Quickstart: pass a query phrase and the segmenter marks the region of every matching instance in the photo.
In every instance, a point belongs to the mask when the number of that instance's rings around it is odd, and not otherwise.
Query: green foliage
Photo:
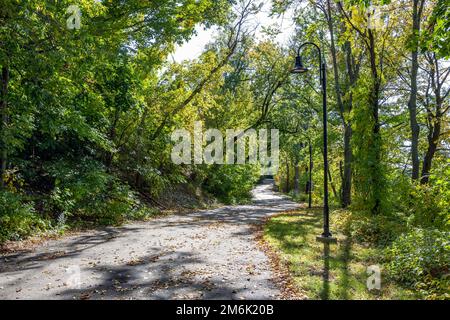
[[[388,267],[389,272],[392,277],[397,280],[420,291],[429,298],[450,298],[448,291],[450,284],[449,272],[450,250],[450,233],[448,232],[429,229],[414,229],[414,230],[402,236],[397,240],[393,244],[387,251],[391,261]]]
[[[327,58],[329,86],[328,103],[329,123],[329,162],[332,180],[329,197],[331,206],[340,204],[335,191],[346,182],[344,160],[351,158],[351,206],[346,210],[333,212],[331,227],[346,234],[354,242],[380,251],[395,242],[394,247],[402,257],[395,266],[398,275],[411,273],[410,266],[418,263],[407,260],[414,258],[414,240],[422,249],[422,256],[430,255],[428,267],[418,266],[416,271],[433,267],[433,249],[439,251],[443,243],[438,241],[426,243],[414,228],[439,230],[434,234],[430,231],[424,237],[448,239],[450,212],[450,177],[448,143],[448,101],[444,101],[448,90],[447,79],[449,47],[448,32],[450,11],[446,0],[427,2],[418,11],[420,21],[413,20],[413,1],[400,6],[398,1],[381,1],[350,0],[339,2],[329,2],[329,11],[303,8],[296,18],[298,44],[307,41],[312,41],[324,48],[330,48]],[[282,138],[282,163],[306,163],[294,146],[310,137],[316,150],[320,150],[323,142],[319,140],[322,132],[322,126],[314,126],[314,119],[320,119],[321,111],[317,110],[322,101],[320,94],[309,91],[310,87],[319,89],[314,80],[315,71],[292,80],[296,87],[282,86],[290,94],[279,103],[271,121],[287,132]],[[444,289],[449,290],[448,281],[427,271],[416,274],[415,287],[409,287],[428,298],[438,297]],[[418,146],[419,160],[423,176],[428,178],[428,166],[432,167],[430,179],[412,182],[412,158],[415,154],[411,137],[416,134],[413,126],[416,119],[420,128]],[[322,153],[315,151],[313,156],[314,168],[313,175],[315,199],[323,199]],[[411,70],[411,57],[417,39],[419,46],[417,80]],[[277,178],[282,189],[289,175],[292,181],[293,164],[286,169],[282,168]],[[274,3],[274,12],[279,13],[298,5],[295,1]],[[438,258],[435,266],[448,272],[449,257]],[[417,21],[421,29],[416,35],[411,31]],[[303,53],[304,62],[309,63],[310,58],[306,48]],[[352,129],[351,140],[346,129],[350,124]],[[307,111],[312,109],[317,113],[310,117]],[[380,259],[384,261],[388,257],[380,252]],[[377,12],[383,20],[377,22]],[[292,102],[295,112],[289,111]],[[304,118],[310,125],[303,125]]]
[[[401,213],[409,227],[416,228],[436,228],[442,230],[448,231],[450,226],[450,167],[448,162],[436,167],[431,176],[431,183],[423,185],[416,183],[412,183],[408,177],[402,175],[392,177],[392,183],[390,197],[396,211]]]
[[[30,200],[24,203],[17,194],[5,193],[1,196],[12,198],[2,204],[2,239],[18,239],[37,231],[40,220],[35,211],[55,222],[63,217],[70,223],[119,224],[128,219],[143,219],[153,214],[154,210],[141,203],[137,194],[156,196],[169,187],[187,181],[182,171],[170,163],[169,131],[183,121],[162,120],[167,110],[176,106],[172,100],[185,99],[199,80],[207,78],[218,62],[214,51],[210,50],[205,56],[210,57],[188,66],[183,75],[186,84],[179,88],[172,67],[168,68],[169,86],[158,83],[160,71],[175,46],[189,39],[199,24],[208,27],[226,24],[231,3],[227,0],[205,0],[105,1],[0,1],[0,89],[0,159],[7,169],[0,174],[10,190],[16,192],[15,182],[9,179],[8,172],[14,170],[21,176],[20,191],[31,195]],[[78,5],[81,11],[81,30],[71,30],[66,27],[68,5]],[[150,137],[162,122],[161,134]]]
[[[295,194],[294,190],[289,193],[289,195],[293,201],[301,203],[307,202],[309,201],[309,197],[308,194],[304,193]]]
[[[406,226],[404,222],[400,217],[387,215],[382,215],[374,216],[367,211],[345,210],[340,210],[333,212],[332,217],[333,224],[340,230],[350,236],[356,242],[379,246],[386,246],[396,239],[401,234],[406,230]]]
[[[49,222],[36,214],[35,210],[30,202],[24,201],[23,197],[18,194],[7,191],[0,191],[0,243],[9,240],[20,240],[50,228]]]
[[[380,134],[373,132],[375,123],[373,117],[369,116],[372,112],[369,106],[370,98],[370,92],[371,80],[362,76],[358,84],[358,88],[354,90],[353,94],[358,103],[356,103],[352,113],[353,132],[354,172],[355,196],[354,207],[358,210],[364,210],[378,214],[386,211],[387,197],[386,189],[387,185],[385,176],[386,172],[385,163],[382,158],[384,155],[383,144],[383,140]]]
[[[450,11],[448,1],[444,0],[438,0],[432,14],[429,18],[428,22],[430,27],[422,33],[422,41],[423,51],[431,50],[438,53],[439,56],[448,58],[450,55],[450,40],[449,36],[450,22]]]
[[[145,210],[129,187],[122,183],[116,178],[105,171],[105,169],[100,163],[87,159],[83,159],[77,163],[62,161],[52,165],[48,170],[55,180],[55,187],[51,193],[48,210],[52,212],[64,213],[70,220],[88,222],[108,225],[112,223],[116,225],[122,223],[127,219],[135,219],[146,215]]]
[[[249,21],[236,25],[235,19],[240,15],[248,20],[262,7],[250,4],[247,12],[231,13],[229,8],[243,5],[234,0],[140,0],[78,1],[0,0],[0,165],[4,186],[0,186],[0,241],[21,239],[47,229],[66,218],[67,224],[119,224],[129,219],[145,219],[156,212],[139,199],[154,203],[161,194],[183,183],[196,190],[201,187],[226,203],[248,202],[259,173],[258,166],[175,166],[170,159],[172,130],[191,127],[198,120],[207,128],[216,128],[222,131],[232,128],[278,128],[281,132],[282,166],[276,180],[292,189],[295,165],[299,166],[300,194],[295,199],[306,202],[305,188],[309,163],[309,144],[313,150],[313,201],[321,205],[324,191],[323,184],[322,96],[318,86],[318,72],[289,77],[295,52],[275,42],[276,27],[265,28],[265,40],[253,38]],[[435,91],[448,91],[447,85],[436,84],[429,76],[434,73],[445,80],[446,72],[440,57],[448,57],[449,9],[445,0],[424,3],[421,34],[417,35],[420,46],[417,97],[417,119],[422,130],[419,136],[419,153],[424,154],[428,148],[436,151],[429,163],[433,164],[429,184],[420,186],[410,181],[410,164],[408,99],[413,86],[408,83],[411,45],[411,3],[400,6],[395,1],[347,0],[340,9],[331,1],[328,15],[313,6],[300,7],[296,18],[297,40],[316,42],[321,48],[331,48],[325,55],[330,90],[328,95],[329,133],[330,201],[332,207],[340,203],[340,189],[344,183],[344,159],[352,158],[352,210],[333,213],[333,225],[356,243],[380,248],[395,243],[390,251],[400,257],[391,267],[394,277],[429,293],[442,291],[444,264],[443,256],[448,254],[448,237],[450,197],[450,170],[447,144],[442,143],[448,136],[448,107]],[[168,58],[176,46],[190,39],[199,25],[206,27],[218,26],[219,35],[196,60],[172,64]],[[388,5],[387,32],[369,26],[369,5]],[[67,6],[77,4],[82,12],[81,30],[69,30],[65,27]],[[312,70],[318,71],[316,52],[306,47],[302,57]],[[299,1],[275,1],[274,12],[280,14]],[[343,152],[344,128],[353,128],[353,135],[346,145],[348,153]],[[337,54],[335,61],[331,61],[329,52]],[[414,249],[415,241],[420,254],[418,259]],[[332,49],[330,26],[334,33]]]
[[[450,206],[448,189],[442,189],[439,184],[430,185],[416,186],[415,185],[410,195],[411,197],[411,206],[408,211],[409,215],[408,221],[409,225],[419,227],[431,227],[449,230],[450,224],[450,214],[449,210]]]
[[[211,166],[208,171],[207,175],[207,179],[204,184],[205,189],[225,203],[230,204],[245,202],[249,201],[251,198],[251,191],[255,183],[259,177],[259,169],[257,166],[249,165],[225,165],[221,166]]]

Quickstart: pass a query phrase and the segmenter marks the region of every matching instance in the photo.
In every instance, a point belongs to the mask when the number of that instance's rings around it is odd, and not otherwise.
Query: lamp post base
[[[321,235],[316,237],[316,241],[323,243],[332,244],[337,244],[337,238],[331,237],[333,236],[327,236]]]

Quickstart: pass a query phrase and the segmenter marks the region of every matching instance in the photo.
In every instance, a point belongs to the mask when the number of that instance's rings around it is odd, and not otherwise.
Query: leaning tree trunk
[[[433,160],[438,147],[439,140],[441,133],[441,124],[439,120],[440,119],[436,119],[432,128],[430,128],[430,132],[428,136],[428,146],[427,151],[424,158],[423,165],[422,173],[421,184],[429,184],[430,176],[432,165]]]
[[[430,83],[432,90],[434,93],[434,105],[435,109],[433,113],[428,102],[426,107],[427,111],[428,133],[428,147],[424,158],[421,181],[421,184],[428,184],[430,180],[430,172],[431,174],[433,160],[441,140],[443,118],[450,107],[447,104],[444,108],[444,104],[446,97],[441,94],[441,90],[449,73],[442,78],[442,74],[439,70],[439,64],[435,54],[433,52],[432,56],[427,56],[427,58],[430,63]]]

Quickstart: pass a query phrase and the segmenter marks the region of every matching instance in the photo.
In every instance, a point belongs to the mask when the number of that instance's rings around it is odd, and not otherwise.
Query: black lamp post
[[[322,87],[323,101],[323,121],[324,153],[324,231],[322,235],[317,237],[317,240],[323,242],[336,242],[336,239],[332,237],[329,226],[329,202],[328,195],[329,197],[328,186],[328,133],[327,124],[328,120],[327,111],[327,105],[326,66],[325,61],[322,57],[322,53],[320,47],[314,43],[310,42],[306,42],[301,45],[298,50],[296,59],[295,68],[291,72],[295,74],[302,74],[310,71],[303,64],[302,59],[300,54],[302,49],[306,46],[311,45],[317,49],[319,55],[320,71],[320,78]]]

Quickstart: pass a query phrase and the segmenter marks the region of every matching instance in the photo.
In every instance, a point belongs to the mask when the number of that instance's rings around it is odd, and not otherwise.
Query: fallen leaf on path
[[[79,298],[81,300],[89,300],[91,298],[91,294],[89,293],[82,293]]]

